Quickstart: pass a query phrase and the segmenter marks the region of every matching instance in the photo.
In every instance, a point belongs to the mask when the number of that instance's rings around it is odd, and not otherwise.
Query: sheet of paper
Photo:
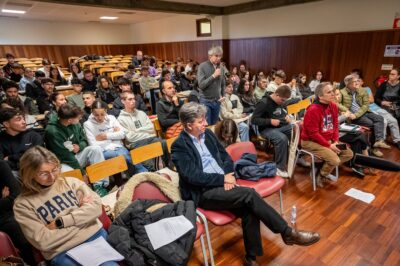
[[[154,249],[155,250],[174,241],[180,237],[193,228],[193,224],[185,217],[182,215],[173,217],[163,219],[149,225],[145,225],[145,229],[147,234]]]
[[[342,124],[340,126],[340,130],[345,131],[351,131],[356,129],[356,127],[352,125]]]
[[[360,190],[353,188],[352,188],[346,192],[345,195],[349,196],[364,202],[368,203],[368,204],[372,202],[375,198],[375,196],[371,193],[364,192]]]
[[[97,266],[105,262],[110,261],[120,261],[125,258],[113,248],[108,243],[102,236],[92,241],[82,244],[68,251],[67,254],[69,256],[82,265],[89,266]]]

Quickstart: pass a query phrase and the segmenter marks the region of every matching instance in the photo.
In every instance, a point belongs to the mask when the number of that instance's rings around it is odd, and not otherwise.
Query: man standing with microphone
[[[224,99],[225,79],[225,68],[221,64],[221,60],[223,52],[222,48],[219,46],[212,46],[208,51],[209,60],[204,62],[199,65],[198,72],[198,81],[200,92],[200,103],[206,106],[207,110],[206,118],[209,125],[214,125],[218,121],[221,101],[225,100]]]

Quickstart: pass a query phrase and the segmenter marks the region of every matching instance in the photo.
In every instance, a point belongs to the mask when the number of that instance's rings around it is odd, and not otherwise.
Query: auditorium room
[[[400,265],[400,136],[400,0],[148,0],[144,1],[40,0],[0,0],[0,265],[58,265],[62,266],[129,265],[252,266],[263,265]]]

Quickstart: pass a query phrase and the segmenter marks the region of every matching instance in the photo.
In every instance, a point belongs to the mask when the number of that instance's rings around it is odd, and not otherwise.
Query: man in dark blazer
[[[184,129],[172,146],[172,160],[175,165],[180,176],[179,185],[183,200],[193,200],[198,207],[211,210],[227,210],[242,218],[242,224],[246,255],[243,265],[258,265],[255,258],[263,254],[260,230],[260,220],[274,233],[280,233],[286,245],[310,245],[318,241],[320,237],[318,233],[302,231],[297,231],[288,226],[287,222],[270,206],[266,203],[254,189],[238,186],[233,173],[233,161],[211,131],[206,128],[206,107],[192,101],[182,106],[179,113],[180,120]]]

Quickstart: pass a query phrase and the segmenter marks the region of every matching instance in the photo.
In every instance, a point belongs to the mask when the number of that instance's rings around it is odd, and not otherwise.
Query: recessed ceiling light
[[[27,11],[19,10],[4,9],[0,10],[4,13],[10,13],[21,14],[25,14],[26,12]]]
[[[118,19],[118,17],[106,16],[101,16],[100,19],[107,20],[114,20]]]

